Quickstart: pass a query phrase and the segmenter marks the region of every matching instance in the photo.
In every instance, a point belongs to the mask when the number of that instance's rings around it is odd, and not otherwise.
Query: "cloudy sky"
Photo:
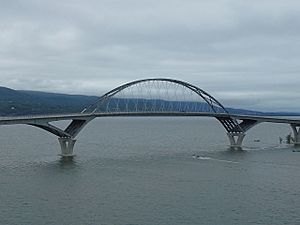
[[[300,111],[300,2],[296,0],[164,0],[157,1],[148,0],[0,0],[0,85],[16,89],[25,89],[67,93],[100,95],[125,82],[148,77],[165,77],[183,80],[194,84],[210,93],[227,106],[273,111]]]

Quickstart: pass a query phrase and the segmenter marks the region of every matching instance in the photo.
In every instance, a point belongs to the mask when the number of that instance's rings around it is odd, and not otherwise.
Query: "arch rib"
[[[97,109],[97,105],[103,101],[115,95],[125,89],[136,84],[141,83],[155,81],[161,81],[173,83],[181,85],[189,89],[195,93],[203,99],[210,107],[212,111],[216,113],[217,112],[215,106],[215,105],[221,108],[225,114],[229,114],[225,107],[217,100],[212,96],[208,93],[201,89],[196,86],[189,83],[174,79],[162,78],[152,78],[148,79],[143,79],[130,82],[122,85],[115,88],[103,95],[95,102],[83,110],[82,113],[94,113]]]

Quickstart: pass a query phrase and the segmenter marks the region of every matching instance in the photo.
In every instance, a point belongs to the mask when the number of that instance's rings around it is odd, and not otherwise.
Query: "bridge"
[[[224,127],[229,139],[230,148],[235,149],[241,149],[243,140],[248,130],[259,123],[265,122],[289,124],[292,127],[294,144],[300,146],[300,120],[252,115],[242,115],[229,113],[225,107],[212,96],[203,90],[189,83],[173,79],[157,78],[151,78],[129,82],[114,89],[101,96],[96,102],[88,106],[79,113],[73,114],[35,115],[12,117],[0,117],[0,125],[25,124],[40,128],[57,136],[61,147],[61,155],[65,157],[73,156],[73,149],[76,141],[76,137],[83,128],[92,120],[99,117],[181,117],[212,117],[217,119]],[[69,124],[64,130],[50,123],[61,120],[70,120]]]

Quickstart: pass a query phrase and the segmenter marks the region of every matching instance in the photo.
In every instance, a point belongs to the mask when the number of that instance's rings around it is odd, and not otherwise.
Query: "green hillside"
[[[65,113],[72,113],[81,112],[83,108],[96,101],[97,97],[93,96],[71,95],[51,93],[30,91],[20,91],[11,89],[4,87],[0,87],[0,116],[7,116],[26,115],[30,114]]]

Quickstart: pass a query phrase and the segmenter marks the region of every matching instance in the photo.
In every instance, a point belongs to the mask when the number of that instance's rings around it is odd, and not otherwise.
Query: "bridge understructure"
[[[262,122],[283,123],[291,124],[294,136],[293,138],[295,145],[300,145],[300,120],[294,120],[270,117],[240,115],[230,114],[223,105],[212,96],[203,90],[191,84],[179,80],[160,78],[154,79],[146,79],[134,81],[120,86],[110,91],[103,95],[94,103],[85,108],[81,113],[64,115],[36,115],[20,117],[4,117],[0,118],[0,125],[22,124],[26,124],[40,128],[49,132],[57,136],[61,149],[61,156],[66,157],[73,156],[73,149],[76,142],[76,137],[81,130],[92,120],[97,117],[109,117],[160,116],[183,116],[187,117],[196,116],[214,117],[222,124],[226,131],[229,139],[229,147],[233,149],[241,149],[244,138],[248,130],[257,124]],[[58,120],[72,120],[64,130],[50,123]]]
[[[221,123],[224,127],[226,129],[230,144],[230,148],[235,149],[241,149],[242,147],[242,143],[246,135],[246,131],[247,131],[252,127],[258,123],[258,121],[257,120],[247,119],[242,120],[239,122],[229,116],[227,117],[229,118],[216,117]],[[231,122],[234,121],[235,121],[235,123]]]
[[[66,117],[65,115],[49,115],[45,116],[39,116],[23,117],[15,118],[15,120],[10,120],[2,121],[2,124],[25,124],[40,128],[57,136],[61,149],[61,156],[68,157],[73,155],[73,150],[76,140],[75,138],[78,134],[88,122],[89,122],[96,117],[92,115],[87,116],[81,115],[70,115]],[[64,130],[50,123],[54,121],[65,120],[67,119],[72,121],[68,125]],[[0,122],[1,125],[1,119]]]
[[[294,124],[292,123],[291,125],[293,133],[293,139],[294,143],[296,146],[300,146],[300,125],[298,124]]]

